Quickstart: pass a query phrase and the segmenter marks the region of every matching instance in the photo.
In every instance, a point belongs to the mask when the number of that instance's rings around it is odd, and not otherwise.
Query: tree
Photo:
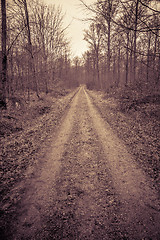
[[[5,0],[1,0],[1,4],[2,20],[2,42],[1,40],[2,48],[2,54],[1,73],[1,90],[0,101],[0,105],[2,108],[6,108],[7,107],[6,102],[6,90],[7,74],[7,59],[6,42],[7,37],[6,24],[6,2]]]
[[[138,18],[139,2],[141,0],[136,0],[135,12],[135,16],[134,31],[134,69],[133,73],[134,77],[134,83],[136,80],[136,75],[137,59],[137,32]]]
[[[50,88],[53,88],[57,81],[61,81],[66,82],[66,78],[63,69],[61,77],[64,78],[57,80],[60,66],[57,64],[59,59],[64,58],[64,51],[69,51],[69,42],[66,38],[65,31],[66,29],[63,24],[63,19],[64,15],[60,7],[56,7],[55,5],[47,6],[40,0],[26,1],[28,0],[9,0],[6,6],[7,20],[6,18],[7,32],[6,50],[7,64],[7,80],[5,87],[7,96],[10,100],[20,92],[29,96],[32,91],[36,92],[38,97],[41,91],[49,92]],[[2,87],[2,73],[1,75],[1,89]],[[3,89],[1,93],[4,93]]]
[[[94,69],[94,73],[96,77],[95,85],[98,87],[100,87],[102,90],[102,83],[100,77],[100,71],[99,66],[101,46],[102,34],[100,25],[95,23],[93,23],[90,25],[90,29],[85,31],[84,35],[84,39],[89,43],[91,51],[92,51],[93,55]]]
[[[118,2],[120,1],[114,0],[107,0],[103,1],[99,0],[97,2],[97,13],[99,20],[100,18],[100,23],[104,23],[102,24],[106,27],[103,27],[104,33],[107,33],[107,67],[107,73],[110,78],[110,74],[111,58],[111,27],[112,19],[114,15],[116,12],[117,6],[118,8]]]
[[[39,99],[39,94],[37,81],[36,76],[35,68],[34,57],[32,48],[31,33],[30,28],[30,24],[28,10],[27,4],[26,0],[18,0],[18,2],[22,4],[24,6],[25,18],[25,23],[23,23],[27,26],[27,30],[28,44],[28,49],[30,56],[30,61],[31,65],[30,65],[33,76],[34,81],[35,85],[36,92]],[[16,0],[15,1],[16,3]]]
[[[32,25],[34,34],[34,43],[40,51],[41,58],[41,62],[45,67],[46,68],[41,71],[41,76],[43,77],[45,85],[45,89],[46,93],[48,93],[49,83],[51,76],[53,76],[51,69],[51,65],[53,69],[55,64],[54,62],[56,62],[57,58],[59,58],[61,54],[61,50],[69,43],[66,42],[68,42],[65,38],[65,29],[63,26],[63,21],[64,15],[61,8],[54,5],[49,7],[45,6],[41,1],[39,4],[35,4],[32,8],[32,13],[31,15],[33,23]],[[34,2],[37,3],[37,1]]]
[[[98,0],[93,4],[92,5],[88,5],[82,0],[79,1],[84,5],[87,10],[88,10],[96,16],[88,20],[90,20],[94,23],[99,25],[101,29],[101,32],[103,32],[103,40],[107,42],[106,48],[107,49],[103,51],[106,53],[107,57],[105,63],[106,61],[106,67],[107,71],[105,71],[107,75],[107,78],[108,82],[110,81],[111,77],[111,65],[112,57],[111,42],[112,34],[113,20],[114,18],[117,14],[119,3],[121,1],[117,0],[103,0],[105,1]]]

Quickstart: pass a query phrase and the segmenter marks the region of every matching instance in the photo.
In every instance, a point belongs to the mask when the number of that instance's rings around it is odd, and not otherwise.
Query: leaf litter
[[[107,121],[117,134],[125,143],[128,147],[130,151],[134,156],[137,161],[146,173],[150,176],[154,183],[154,184],[160,195],[160,149],[159,145],[160,133],[160,95],[157,93],[150,96],[146,96],[139,93],[137,89],[127,89],[123,92],[120,88],[119,91],[108,92],[108,93],[93,91],[88,92],[97,108],[98,108],[103,118]]]
[[[59,95],[56,92],[56,97],[52,94],[45,95],[39,100],[35,100],[34,95],[32,99],[31,97],[30,103],[26,103],[23,109],[14,109],[10,108],[2,112],[1,117],[1,126],[3,126],[0,133],[1,137],[0,148],[1,155],[0,166],[1,185],[0,186],[1,202],[0,206],[2,215],[7,214],[8,209],[18,200],[20,196],[16,196],[16,190],[12,196],[11,191],[13,189],[15,184],[25,177],[29,171],[32,173],[35,166],[38,162],[40,152],[42,147],[44,147],[50,141],[49,136],[51,137],[53,132],[56,131],[56,127],[58,123],[63,115],[65,111],[76,92],[76,90],[69,90],[62,94],[64,95]],[[46,141],[48,137],[48,142]],[[0,223],[1,226],[4,225]],[[18,130],[14,130],[18,128]]]

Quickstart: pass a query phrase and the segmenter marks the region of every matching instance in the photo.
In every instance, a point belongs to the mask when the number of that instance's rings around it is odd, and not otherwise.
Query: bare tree
[[[94,62],[95,64],[95,68],[96,82],[96,86],[102,88],[102,82],[100,78],[100,71],[99,66],[100,56],[101,46],[102,34],[100,25],[95,23],[92,23],[90,26],[90,27],[89,31],[86,30],[84,35],[84,39],[88,42],[93,53]]]
[[[136,54],[137,50],[137,32],[138,18],[139,3],[139,0],[136,0],[135,13],[135,17],[134,32],[134,69],[133,73],[134,77],[134,83],[136,80],[136,73],[137,59],[137,52]]]
[[[63,20],[64,16],[60,7],[56,7],[55,5],[49,7],[45,6],[41,1],[38,5],[36,0],[33,8],[32,6],[32,19],[33,23],[32,25],[34,33],[35,38],[34,41],[34,45],[36,45],[38,49],[40,49],[41,58],[41,62],[45,65],[45,71],[43,68],[42,76],[44,80],[45,84],[45,90],[48,94],[49,80],[50,79],[52,74],[50,74],[51,62],[54,64],[53,62],[60,56],[60,49],[63,49],[66,44],[67,46],[67,41],[65,41],[65,29],[63,26]]]
[[[1,81],[2,89],[0,95],[0,106],[4,108],[6,108],[7,107],[6,102],[6,89],[7,73],[7,59],[6,42],[7,37],[6,24],[6,2],[5,0],[1,0],[1,4],[2,20],[2,41],[1,39],[2,47],[2,56],[1,73]]]
[[[105,30],[104,34],[105,33],[107,33],[107,74],[110,76],[111,57],[111,27],[112,19],[115,13],[118,6],[118,1],[114,0],[107,0],[103,1],[99,0],[97,2],[97,14],[100,20],[101,20],[100,23],[104,25],[103,30]]]
[[[69,49],[69,42],[66,38],[65,31],[66,28],[63,25],[63,14],[61,8],[54,5],[47,6],[40,0],[26,1],[28,0],[10,0],[7,4],[6,8],[7,16],[7,23],[6,21],[7,29],[6,54],[8,61],[8,68],[7,81],[5,85],[6,93],[9,89],[8,95],[9,99],[14,98],[20,90],[25,95],[26,92],[29,98],[31,91],[36,92],[38,97],[41,91],[49,92],[49,88],[54,87],[54,81],[56,82],[58,78],[58,71],[59,66],[57,64],[58,60],[63,56],[64,49]],[[61,77],[64,77],[63,71],[63,69]],[[1,93],[4,93],[3,89]]]
[[[26,0],[23,0],[24,7],[26,19],[27,31],[28,39],[28,43],[29,51],[31,58],[31,68],[33,72],[33,78],[35,83],[35,87],[38,98],[39,98],[39,94],[37,81],[36,76],[35,68],[34,59],[32,47],[31,37],[30,26],[28,11],[27,4]]]

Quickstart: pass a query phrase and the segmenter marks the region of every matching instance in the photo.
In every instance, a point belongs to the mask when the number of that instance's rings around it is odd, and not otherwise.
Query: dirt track
[[[159,239],[160,233],[160,202],[149,178],[148,179],[128,152],[126,147],[102,118],[92,103],[85,89],[82,86],[79,91],[73,99],[70,107],[57,131],[41,165],[37,170],[36,174],[26,182],[21,184],[21,189],[25,189],[22,200],[18,205],[16,210],[16,217],[12,227],[10,239]]]

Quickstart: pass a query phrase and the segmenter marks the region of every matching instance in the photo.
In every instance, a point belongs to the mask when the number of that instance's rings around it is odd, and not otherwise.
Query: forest
[[[1,179],[0,190],[1,197],[0,208],[0,239],[118,239],[159,239],[160,205],[160,150],[159,146],[160,132],[160,1],[146,0],[94,0],[92,4],[88,4],[86,0],[77,0],[79,8],[84,14],[84,18],[78,20],[88,24],[83,33],[83,39],[88,46],[86,51],[80,56],[74,56],[72,42],[68,35],[70,25],[65,24],[65,14],[62,7],[57,4],[47,5],[43,0],[1,0],[0,13],[1,38],[0,43],[0,172]]]
[[[152,85],[153,87],[158,88],[159,84],[160,74],[159,69],[160,71],[159,39],[160,13],[157,9],[155,4],[159,4],[158,1],[143,1],[139,0],[135,1],[123,1],[116,0],[112,1],[98,1],[92,6],[88,6],[82,1],[88,11],[93,12],[95,16],[91,20],[90,28],[85,31],[84,37],[89,45],[89,50],[84,54],[85,64],[84,63],[87,74],[87,84],[90,86],[94,86],[101,89],[113,87],[136,85],[140,88],[144,88]],[[93,76],[91,76],[90,69],[92,69]]]
[[[2,28],[1,55],[1,106],[6,107],[6,103],[10,100],[14,101],[15,96],[18,100],[18,94],[26,96],[29,100],[31,91],[36,92],[37,97],[40,98],[40,92],[45,92],[46,94],[58,84],[63,84],[69,88],[71,84],[71,72],[70,68],[71,66],[69,42],[65,34],[66,30],[63,25],[64,15],[61,8],[55,5],[47,6],[41,1],[36,0],[32,1],[17,1],[1,1],[1,24]]]
[[[159,88],[160,80],[160,47],[159,34],[160,20],[159,1],[145,1],[141,0],[133,1],[112,0],[104,1],[99,0],[89,6],[82,0],[80,0],[81,8],[86,11],[86,18],[81,21],[88,21],[90,25],[88,29],[84,30],[84,38],[88,43],[88,50],[80,57],[76,56],[72,56],[70,40],[67,37],[67,27],[63,23],[65,15],[60,7],[55,5],[47,6],[40,0],[29,1],[23,0],[11,0],[9,1],[1,1],[1,24],[2,28],[1,37],[1,107],[7,107],[7,101],[15,101],[19,94],[24,96],[29,99],[32,91],[36,92],[37,97],[40,98],[40,92],[45,92],[46,94],[60,85],[68,87],[75,87],[84,82],[89,89],[106,89],[133,86],[137,86],[142,91],[148,88],[154,90]]]

